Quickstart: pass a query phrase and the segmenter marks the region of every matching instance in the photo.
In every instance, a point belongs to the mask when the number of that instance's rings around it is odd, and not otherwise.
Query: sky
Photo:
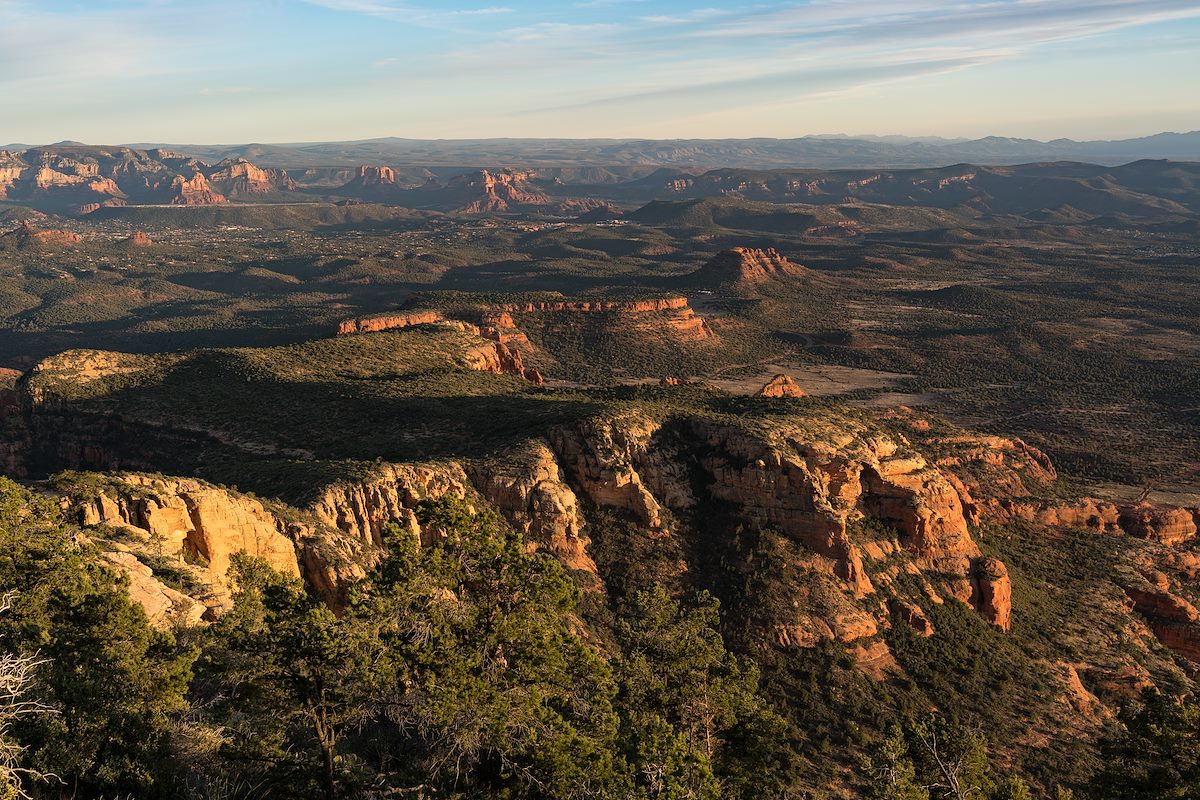
[[[43,144],[67,139],[96,143],[233,143],[353,140],[389,136],[412,138],[705,138],[794,137],[823,134],[1106,139],[1200,129],[1200,0],[810,0],[806,2],[724,2],[716,0],[490,0],[441,3],[425,0],[0,0],[0,143]]]

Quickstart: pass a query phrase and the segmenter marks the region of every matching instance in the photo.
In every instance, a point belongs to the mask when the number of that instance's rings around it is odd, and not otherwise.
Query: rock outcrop
[[[197,480],[122,472],[91,481],[62,486],[82,525],[91,529],[107,560],[128,577],[131,598],[142,605],[153,623],[162,627],[198,624],[202,619],[211,620],[231,607],[232,584],[227,574],[234,554],[243,553],[264,559],[272,568],[287,575],[300,576],[298,553],[314,547],[315,528],[284,519],[253,498]],[[169,585],[185,575],[186,592]],[[330,585],[330,601],[337,600],[338,585]]]
[[[116,476],[77,501],[85,521],[129,534],[105,538],[128,545],[141,565],[152,546],[216,579],[234,551],[251,551],[288,565],[337,606],[347,584],[369,566],[386,525],[395,523],[428,544],[414,512],[421,500],[452,494],[478,507],[490,503],[527,536],[528,545],[555,554],[590,586],[603,587],[606,550],[590,551],[589,518],[623,517],[620,529],[669,554],[664,574],[707,576],[719,568],[747,580],[762,574],[780,602],[764,602],[749,626],[756,642],[803,647],[831,638],[846,642],[880,665],[888,661],[878,646],[888,625],[906,625],[921,635],[933,634],[931,604],[963,602],[1002,631],[1014,625],[1013,583],[1008,566],[980,551],[969,522],[1027,519],[1036,525],[1082,525],[1102,533],[1135,532],[1146,540],[1120,542],[1173,577],[1132,578],[1122,583],[1133,616],[1125,617],[1115,591],[1105,600],[1137,636],[1154,636],[1182,658],[1200,655],[1200,620],[1181,576],[1200,574],[1193,549],[1178,547],[1193,536],[1191,511],[1050,499],[1057,473],[1045,455],[1017,440],[971,435],[905,417],[883,422],[867,413],[817,404],[801,413],[730,416],[674,402],[685,394],[662,392],[644,404],[616,405],[558,422],[540,439],[504,443],[501,453],[422,464],[361,463],[362,476],[322,486],[311,505],[289,511],[189,479]],[[72,406],[96,380],[136,378],[136,371],[164,361],[78,350],[46,361],[0,399],[0,422],[26,422],[39,440],[37,475],[72,466],[152,469],[215,446],[233,446],[210,431],[185,431],[179,421],[152,426],[125,407],[119,419],[97,406]],[[475,369],[526,372],[508,338],[527,314],[562,314],[591,319],[614,310],[520,307],[487,310],[488,335],[471,323],[439,319],[428,334],[459,348],[445,358],[475,359]],[[16,424],[0,449],[5,469],[14,473],[22,465]],[[160,617],[180,599],[147,583],[140,590]],[[119,556],[134,582],[147,576],[125,556]],[[217,592],[203,604],[207,613],[221,606]],[[57,392],[68,381],[76,392]]]
[[[202,205],[227,203],[229,197],[256,196],[295,189],[296,185],[284,171],[259,168],[245,159],[233,158],[211,167],[200,160],[159,149],[146,151],[123,147],[107,148],[64,143],[15,153],[0,153],[0,197],[14,199],[45,211],[56,213],[90,214],[101,209],[130,204],[165,204]]]
[[[189,627],[199,625],[208,613],[206,606],[192,597],[166,585],[156,577],[153,569],[145,564],[130,550],[104,552],[104,558],[126,577],[130,599],[142,606],[151,624],[159,628],[168,629],[178,626]]]
[[[972,577],[972,603],[984,618],[1004,631],[1009,631],[1011,627],[1012,593],[1011,582],[1006,566],[998,560],[990,558],[977,559],[973,566]]]
[[[760,389],[757,396],[769,398],[805,398],[808,394],[800,388],[791,377],[783,374],[778,374]]]
[[[463,498],[473,495],[471,484],[462,465],[456,462],[411,465],[387,464],[379,466],[371,476],[357,481],[337,483],[326,488],[310,507],[317,518],[356,541],[375,546],[382,544],[382,530],[389,524],[396,523],[419,538],[423,537],[415,512],[420,501],[448,496]]]
[[[298,186],[283,170],[259,168],[244,158],[231,158],[223,161],[206,171],[206,179],[215,191],[227,197],[235,197],[272,194],[283,191],[294,191]]]
[[[665,425],[633,413],[594,421],[580,427],[552,431],[552,441],[568,475],[594,504],[624,510],[650,531],[671,529],[671,514],[687,514],[716,501],[750,529],[779,531],[810,550],[813,569],[838,577],[851,597],[863,598],[876,592],[863,552],[849,534],[870,519],[896,531],[897,545],[871,546],[878,560],[888,560],[888,553],[905,552],[916,570],[952,596],[976,607],[987,620],[1006,630],[1011,621],[1011,591],[1007,572],[1001,562],[983,558],[969,534],[964,510],[954,486],[939,470],[894,440],[843,419],[843,427],[820,433],[782,424],[764,435],[698,418]],[[701,470],[704,494],[695,493],[696,469]],[[796,642],[805,638],[793,629],[785,638]],[[885,572],[880,578],[889,584],[896,575]]]
[[[337,328],[337,335],[346,335],[402,329],[417,325],[438,323],[445,319],[439,311],[425,310],[391,313],[342,321]]]
[[[1180,508],[1157,507],[1148,503],[1141,503],[1136,505],[1122,507],[1119,514],[1118,521],[1120,528],[1130,535],[1171,545],[1178,544],[1195,538],[1197,532],[1196,511],[1192,509]]]
[[[339,324],[337,336],[399,330],[419,325],[436,325],[468,333],[479,337],[481,341],[465,350],[461,358],[462,365],[469,369],[499,374],[509,374],[521,377],[537,385],[542,385],[545,381],[539,371],[525,366],[521,352],[513,344],[517,341],[529,341],[523,337],[504,336],[494,327],[484,327],[455,320],[447,320],[439,311],[412,311],[347,320]]]
[[[655,339],[666,337],[678,342],[704,343],[717,340],[717,336],[704,318],[696,314],[685,297],[673,296],[640,300],[616,301],[547,301],[500,304],[496,310],[509,314],[518,329],[524,324],[524,316],[537,315],[536,323],[551,330],[569,328],[583,324],[601,325],[632,339],[644,338]]]
[[[1104,533],[1124,534],[1169,545],[1177,545],[1194,539],[1200,527],[1200,509],[1172,507],[1145,503],[1122,503],[1091,497],[1053,498],[1057,473],[1047,455],[1019,439],[980,435],[927,436],[928,427],[914,429],[925,444],[943,453],[935,462],[955,485],[971,522],[985,520],[1002,524],[1021,521],[1052,527],[1084,528]],[[910,426],[919,420],[902,413],[892,417],[905,420]]]
[[[668,336],[681,342],[705,342],[717,338],[705,320],[694,312],[685,297],[666,297],[629,301],[546,301],[500,304],[460,315],[474,321],[467,324],[479,335],[526,354],[536,350],[523,328],[531,322],[552,328],[573,326],[576,319],[609,326],[630,336]],[[461,321],[448,320],[440,310],[414,309],[345,320],[338,324],[337,335],[346,335],[402,329],[418,325],[446,322],[463,326]]]
[[[17,228],[0,236],[0,248],[9,245],[17,249],[23,249],[32,247],[57,246],[68,246],[82,242],[82,237],[74,233],[60,230],[38,229],[25,220]]]
[[[338,189],[339,193],[367,199],[387,199],[397,194],[400,190],[394,170],[386,166],[361,165],[356,170],[352,178]]]
[[[543,312],[594,313],[618,312],[629,314],[647,313],[688,309],[689,305],[686,297],[666,297],[643,300],[621,301],[545,301],[521,303],[506,303],[498,305],[497,309],[502,312],[524,314]]]
[[[1131,610],[1144,618],[1154,635],[1166,648],[1196,665],[1195,670],[1200,670],[1200,611],[1188,600],[1172,592],[1172,585],[1168,575],[1155,571],[1140,573],[1127,569],[1117,578],[1128,599]]]
[[[584,531],[585,522],[576,494],[568,485],[554,452],[545,443],[537,442],[520,451],[509,455],[504,462],[489,462],[473,466],[471,470],[472,481],[481,495],[496,506],[512,524],[527,535],[534,546],[546,548],[572,569],[596,574],[596,565],[587,551],[590,541]]]
[[[701,285],[721,286],[726,285],[747,288],[756,287],[774,281],[790,281],[804,278],[813,279],[815,274],[802,266],[792,263],[773,248],[757,248],[735,247],[719,253],[700,269],[688,276],[689,280]]]
[[[219,578],[226,576],[233,554],[243,552],[263,559],[276,570],[293,575],[299,575],[295,546],[285,526],[257,500],[234,494],[225,489],[190,479],[169,479],[128,473],[113,479],[89,501],[80,504],[83,525],[111,525],[140,530],[166,555],[179,555],[202,563]]]
[[[228,199],[216,191],[211,187],[203,173],[197,172],[190,176],[176,175],[169,185],[167,202],[172,205],[219,205],[229,203]]]
[[[468,350],[464,356],[464,365],[470,369],[497,374],[506,374],[518,376],[537,385],[541,385],[545,382],[539,371],[525,366],[520,352],[499,341],[485,339],[480,344]]]
[[[509,169],[495,171],[483,170],[455,178],[448,183],[447,190],[462,195],[464,202],[457,210],[463,213],[479,213],[504,211],[523,206],[545,206],[552,202],[550,197],[533,185],[532,180],[537,177],[535,172]]]

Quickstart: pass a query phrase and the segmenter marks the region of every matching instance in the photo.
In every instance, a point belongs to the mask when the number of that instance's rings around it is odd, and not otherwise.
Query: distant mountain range
[[[1200,213],[1200,158],[1195,163],[1148,158],[1113,167],[1063,160],[1011,166],[975,166],[965,162],[936,168],[764,169],[725,166],[714,170],[691,165],[536,166],[471,168],[396,166],[376,160],[351,168],[336,166],[286,168],[253,163],[240,155],[221,152],[205,158],[159,148],[147,150],[62,143],[15,152],[0,150],[0,203],[46,212],[82,216],[105,210],[106,217],[126,206],[156,206],[297,203],[380,204],[418,210],[466,214],[527,213],[561,218],[596,213],[605,219],[653,201],[678,204],[652,213],[682,214],[691,221],[733,213],[728,207],[702,201],[830,206],[849,203],[967,210],[972,213],[1030,215],[1071,222],[1122,215],[1144,219],[1187,220]],[[827,225],[849,223],[854,221],[829,219]]]
[[[97,147],[73,143],[60,144],[18,151],[0,150],[0,199],[55,213],[87,214],[101,209],[132,205],[215,205],[267,195],[275,196],[295,189],[296,185],[282,170],[258,168],[244,159],[228,158],[212,165],[185,154],[160,149],[138,150],[122,147]]]
[[[964,162],[999,165],[1065,160],[1114,165],[1141,159],[1200,161],[1200,130],[1186,133],[1162,133],[1146,137],[1112,141],[1038,140],[995,137],[967,140],[889,136],[810,136],[792,139],[502,139],[426,140],[387,138],[360,141],[281,144],[209,145],[149,144],[129,145],[141,149],[164,149],[213,162],[241,157],[265,167],[287,168],[329,166],[355,166],[369,162],[399,166],[484,166],[505,165],[531,167],[562,166],[634,166],[638,165],[755,168],[933,167]]]

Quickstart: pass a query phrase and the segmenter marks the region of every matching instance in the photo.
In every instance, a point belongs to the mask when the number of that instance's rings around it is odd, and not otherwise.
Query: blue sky
[[[216,143],[315,141],[393,136],[417,138],[554,137],[788,137],[822,133],[1107,138],[1200,128],[1200,2],[1176,0],[817,0],[806,2],[722,2],[718,0],[486,0],[436,3],[429,0],[0,0],[0,143],[49,141]]]

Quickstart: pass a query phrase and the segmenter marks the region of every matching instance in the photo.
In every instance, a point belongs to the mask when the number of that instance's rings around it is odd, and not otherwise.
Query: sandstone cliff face
[[[476,173],[459,177],[448,183],[448,189],[474,198],[464,203],[458,210],[463,213],[477,213],[505,211],[515,206],[538,206],[550,204],[550,198],[530,183],[536,176],[535,172],[507,169],[497,171],[481,170]]]
[[[310,540],[313,531],[299,524],[285,522],[255,499],[196,480],[128,473],[109,476],[99,481],[64,487],[82,525],[93,529],[106,558],[129,579],[130,598],[142,605],[153,624],[166,628],[213,619],[231,607],[231,584],[227,574],[233,554],[244,553],[264,559],[271,567],[287,575],[300,576],[296,543]],[[166,584],[168,574],[187,576],[188,594]],[[152,566],[165,562],[172,565],[170,573],[156,574]]]
[[[863,598],[876,592],[863,552],[850,535],[871,519],[898,531],[898,543],[870,543],[870,561],[885,561],[901,548],[912,562],[907,570],[926,575],[951,596],[973,605],[992,623],[1007,629],[1011,620],[1011,590],[1003,563],[983,558],[969,534],[964,511],[954,486],[934,467],[887,436],[844,420],[846,427],[819,432],[781,425],[763,434],[694,417],[668,426],[639,414],[627,414],[552,432],[552,443],[568,474],[594,504],[625,510],[650,530],[670,530],[670,513],[684,514],[716,501],[752,529],[774,529],[810,550],[814,570],[837,577],[850,597]],[[704,494],[698,496],[693,488],[697,466],[703,472]],[[802,642],[806,637],[793,626],[783,639]],[[897,573],[879,572],[886,591]]]
[[[461,464],[450,462],[442,464],[412,465],[381,465],[370,478],[359,481],[341,483],[328,487],[310,507],[320,520],[351,538],[365,544],[377,546],[382,543],[382,531],[389,523],[397,523],[417,537],[423,536],[415,514],[416,507],[423,500],[440,498],[447,495],[463,498],[471,494],[471,484]]]
[[[197,171],[194,175],[187,177],[180,175],[173,178],[169,186],[167,202],[173,205],[219,205],[228,203],[227,198],[215,191],[209,184],[203,173]]]
[[[1086,497],[1073,500],[1053,501],[1016,498],[992,499],[982,506],[984,516],[1000,522],[1020,520],[1056,527],[1086,528],[1106,533],[1121,533],[1169,545],[1178,545],[1196,538],[1198,513],[1196,509],[1160,506],[1144,503],[1132,505],[1117,504],[1107,500]]]
[[[1006,566],[996,559],[985,558],[979,560],[973,565],[972,578],[972,604],[978,608],[982,616],[1004,631],[1011,630],[1012,587]]]
[[[489,310],[482,313],[479,320],[481,335],[488,338],[527,353],[533,352],[536,348],[525,333],[519,329],[512,315],[506,311]]]
[[[340,323],[337,331],[337,335],[347,335],[401,329],[417,325],[433,324],[444,320],[440,312],[434,311],[410,311],[348,320]]]
[[[360,542],[322,525],[320,519],[301,513],[302,518],[267,507],[257,499],[201,481],[135,473],[110,473],[98,481],[58,487],[82,524],[92,528],[108,559],[129,577],[132,598],[143,605],[154,623],[165,627],[213,619],[231,607],[231,585],[226,573],[234,553],[245,553],[262,558],[284,575],[302,576],[335,610],[344,607],[348,585],[362,576],[374,553]],[[188,595],[167,586],[150,565],[157,565],[164,559],[173,565],[172,572],[188,576]]]
[[[668,297],[648,300],[628,301],[550,301],[523,303],[508,303],[497,305],[499,311],[512,313],[560,312],[583,313],[621,312],[631,314],[677,310],[683,310],[689,307],[687,299],[683,297]]]
[[[1117,577],[1133,612],[1143,617],[1156,638],[1168,649],[1196,665],[1195,670],[1200,670],[1200,611],[1188,600],[1174,593],[1170,577],[1158,571],[1147,571],[1140,573],[1131,569],[1126,569]]]
[[[1160,542],[1170,545],[1178,544],[1195,538],[1197,532],[1196,513],[1195,509],[1156,507],[1147,503],[1122,507],[1117,521],[1122,530],[1133,536]]]
[[[590,541],[584,530],[585,523],[576,494],[568,485],[554,452],[544,443],[536,442],[519,452],[511,454],[503,463],[493,462],[472,466],[471,477],[479,493],[498,508],[513,525],[526,534],[533,546],[546,548],[572,569],[596,574],[596,565],[587,551]]]
[[[654,422],[639,415],[627,416],[586,423],[574,429],[558,429],[550,432],[552,444],[574,480],[594,504],[628,511],[640,523],[652,531],[664,527],[663,508],[648,487],[638,469],[649,464],[651,441],[659,426]],[[651,479],[659,480],[659,494],[670,497],[680,508],[693,504],[690,492],[680,475],[669,475],[654,469]]]
[[[17,182],[28,168],[27,164],[16,155],[5,150],[0,150],[0,199],[7,198],[10,190]]]
[[[497,356],[509,365],[497,370],[488,366],[475,368],[521,374],[511,363],[510,352],[520,362],[522,354],[539,352],[522,327],[528,327],[534,315],[536,324],[549,329],[572,328],[584,322],[608,325],[628,336],[670,337],[676,341],[703,343],[716,341],[716,335],[703,318],[695,314],[685,297],[666,297],[636,301],[555,301],[501,304],[478,311],[477,322],[469,323],[446,319],[440,311],[418,309],[345,320],[337,327],[337,336],[403,329],[417,325],[442,323],[459,327],[498,344]],[[540,375],[526,369],[526,377],[540,385]],[[491,355],[483,354],[481,363],[492,364]]]
[[[360,165],[353,174],[339,189],[340,193],[367,199],[386,199],[397,195],[400,190],[394,170],[386,166]]]
[[[469,369],[498,374],[508,374],[521,377],[537,385],[543,384],[544,380],[541,374],[536,370],[525,366],[520,352],[499,341],[485,339],[480,344],[468,350],[464,355],[464,363]]]
[[[68,145],[57,145],[16,153],[0,153],[0,197],[18,199],[48,212],[87,214],[99,209],[128,203],[218,204],[227,202],[226,194],[234,197],[259,195],[296,188],[296,184],[282,170],[262,169],[243,159],[228,159],[215,166],[160,149],[144,151],[121,147],[111,148]]]
[[[383,166],[368,166],[364,165],[359,167],[355,177],[364,185],[375,185],[396,186],[396,179],[394,170],[389,167]]]
[[[92,499],[81,504],[83,525],[118,525],[142,530],[169,555],[183,555],[201,562],[217,576],[226,576],[233,554],[241,552],[264,559],[275,569],[286,574],[299,575],[294,544],[284,525],[258,501],[244,496],[235,496],[227,490],[189,479],[165,479],[129,473],[116,479]]]
[[[161,629],[170,629],[177,625],[188,627],[199,625],[203,621],[208,610],[204,604],[177,590],[167,586],[155,577],[152,568],[143,563],[131,550],[104,552],[104,558],[127,578],[130,599],[142,606],[151,624]]]
[[[476,503],[491,503],[514,527],[528,535],[530,546],[547,548],[572,569],[595,573],[596,566],[587,552],[588,538],[585,532],[585,521],[575,492],[569,487],[554,453],[544,443],[532,442],[525,447],[507,454],[503,460],[466,464],[454,461],[425,464],[396,464],[380,466],[369,478],[334,485],[326,489],[309,508],[319,520],[360,542],[378,546],[384,526],[395,522],[427,545],[431,542],[428,532],[421,530],[415,511],[420,502],[450,496]]]
[[[863,647],[875,664],[887,660],[877,647],[880,634],[890,624],[906,624],[924,636],[933,630],[919,605],[961,600],[1002,630],[1012,625],[1012,585],[1006,565],[981,553],[967,525],[974,519],[1012,519],[1025,508],[1054,525],[1097,519],[1094,529],[1119,533],[1126,524],[1152,541],[1134,544],[1156,553],[1174,553],[1172,571],[1200,573],[1197,561],[1175,545],[1189,535],[1186,514],[1143,508],[1131,517],[1116,506],[1088,500],[1042,504],[1029,494],[1054,482],[1055,472],[1043,454],[1018,441],[962,435],[936,437],[912,419],[904,431],[931,444],[927,452],[861,414],[815,408],[802,414],[762,419],[714,417],[699,413],[623,410],[547,431],[547,438],[485,461],[381,465],[369,475],[326,487],[311,507],[296,511],[306,522],[285,521],[271,507],[226,491],[225,501],[205,494],[224,491],[187,479],[122,479],[124,487],[79,499],[90,521],[118,525],[182,558],[219,567],[238,549],[264,551],[301,574],[336,607],[345,586],[369,564],[384,526],[394,521],[428,542],[413,513],[420,500],[454,494],[477,505],[491,503],[527,535],[531,547],[544,548],[583,573],[596,573],[586,518],[594,506],[619,510],[636,522],[647,538],[719,549],[736,569],[773,575],[791,569],[785,605],[760,620],[766,641],[801,647],[832,637]],[[7,401],[0,397],[0,423],[26,415],[75,440],[58,451],[53,469],[71,466],[155,465],[154,437],[126,420],[105,420],[113,428],[103,438],[96,434],[99,414],[71,423],[69,402],[48,394],[18,398],[12,390]],[[1182,590],[1129,582],[1130,607],[1166,646],[1191,659],[1200,625]],[[137,357],[82,351],[39,365],[39,380],[54,378],[85,389],[90,382],[139,368]],[[759,560],[737,549],[738,529],[777,532],[784,543],[776,560]],[[478,357],[483,368],[505,369],[502,342],[478,336]],[[505,330],[527,311],[491,311],[490,326]],[[165,610],[163,593],[146,584],[147,604]],[[179,430],[165,453],[177,454],[190,444]],[[8,456],[10,472],[24,463],[16,449]],[[190,447],[206,447],[197,435]]]
[[[540,386],[545,382],[539,371],[525,366],[521,352],[513,345],[520,341],[529,342],[522,336],[504,335],[494,326],[483,327],[469,323],[446,319],[438,311],[411,311],[343,321],[338,327],[337,335],[350,335],[403,329],[417,325],[439,325],[461,331],[479,337],[480,341],[463,352],[460,359],[462,365],[469,369],[485,372],[516,375]]]
[[[1021,521],[1053,527],[1085,528],[1105,533],[1125,534],[1169,545],[1177,545],[1194,539],[1198,531],[1199,509],[1158,506],[1148,503],[1121,503],[1090,497],[1054,498],[1057,471],[1045,454],[1019,439],[958,433],[948,436],[927,436],[928,425],[905,409],[888,415],[911,426],[922,445],[941,453],[935,463],[956,488],[970,521],[986,520],[1000,524]]]
[[[281,191],[291,191],[298,187],[284,171],[274,169],[268,170],[262,169],[242,158],[224,160],[206,172],[206,178],[213,190],[230,197],[270,194]]]

